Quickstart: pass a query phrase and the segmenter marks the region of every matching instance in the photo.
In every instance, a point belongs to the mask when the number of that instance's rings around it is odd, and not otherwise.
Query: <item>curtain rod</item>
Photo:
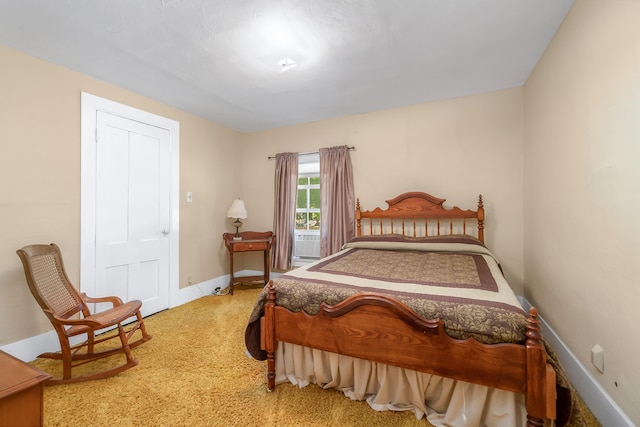
[[[310,151],[312,152],[308,152],[298,153],[298,155],[304,155],[317,154],[320,152],[318,151]],[[350,146],[352,147],[347,147],[349,151],[354,150],[355,150],[355,146]],[[275,156],[269,156],[268,158],[269,160],[274,159],[277,157]]]

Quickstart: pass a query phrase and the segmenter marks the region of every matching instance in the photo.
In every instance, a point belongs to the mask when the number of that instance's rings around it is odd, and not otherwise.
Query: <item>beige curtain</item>
[[[287,270],[291,268],[291,261],[294,239],[295,214],[297,193],[298,175],[298,153],[276,153],[275,180],[274,221],[273,231],[276,236],[276,244],[273,250],[273,259],[272,264],[274,269],[283,270]]]
[[[352,167],[348,147],[345,145],[320,149],[320,184],[321,206],[321,258],[330,255],[340,250],[343,244],[355,236],[355,202]]]

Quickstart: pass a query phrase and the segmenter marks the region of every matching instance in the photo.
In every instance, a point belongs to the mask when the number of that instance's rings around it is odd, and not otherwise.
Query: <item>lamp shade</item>
[[[235,199],[232,204],[227,213],[227,217],[232,218],[240,218],[244,219],[247,218],[248,214],[243,200],[239,199]]]

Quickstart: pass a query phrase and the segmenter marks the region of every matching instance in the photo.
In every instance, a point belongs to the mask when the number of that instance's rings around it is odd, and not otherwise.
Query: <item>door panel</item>
[[[147,315],[169,307],[170,189],[170,135],[168,130],[98,111],[97,122],[96,175],[96,295],[118,295],[124,300],[139,299],[143,300],[143,315]]]

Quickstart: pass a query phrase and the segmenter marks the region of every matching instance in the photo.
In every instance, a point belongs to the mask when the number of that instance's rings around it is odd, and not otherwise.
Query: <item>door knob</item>
[[[169,230],[165,229],[162,229],[162,233],[165,235],[169,234]]]

